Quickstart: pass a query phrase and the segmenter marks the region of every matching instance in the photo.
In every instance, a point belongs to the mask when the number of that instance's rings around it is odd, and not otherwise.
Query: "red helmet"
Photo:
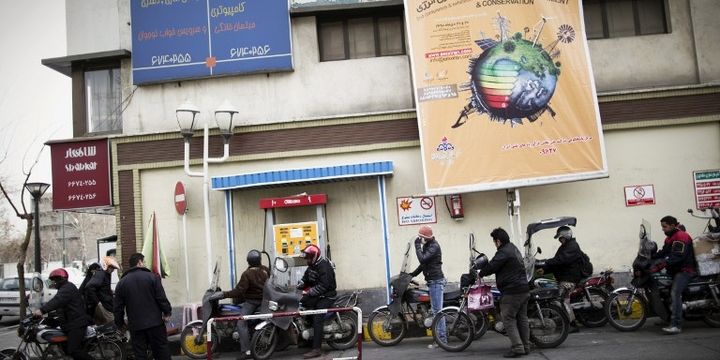
[[[69,276],[66,270],[62,268],[60,268],[53,270],[49,275],[49,279],[55,281],[60,280],[57,278],[63,278],[61,279],[67,280]]]
[[[428,225],[423,225],[419,228],[418,232],[418,236],[423,238],[425,239],[429,239],[433,238],[433,233],[432,228]]]
[[[321,251],[319,247],[313,244],[309,244],[302,252],[304,253],[306,261],[307,260],[309,264],[313,264],[317,262],[321,255]]]

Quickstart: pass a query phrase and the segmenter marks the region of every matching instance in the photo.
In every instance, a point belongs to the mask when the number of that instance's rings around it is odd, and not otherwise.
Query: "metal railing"
[[[208,360],[212,360],[212,326],[214,322],[246,320],[262,320],[280,317],[301,316],[321,314],[347,312],[354,311],[357,315],[357,346],[358,354],[354,357],[333,358],[333,360],[348,360],[353,359],[362,360],[362,331],[363,327],[362,318],[362,310],[358,307],[344,307],[342,308],[335,308],[308,310],[289,312],[280,312],[265,314],[238,316],[218,317],[209,319],[207,323],[207,338],[206,345],[207,349],[206,354]]]

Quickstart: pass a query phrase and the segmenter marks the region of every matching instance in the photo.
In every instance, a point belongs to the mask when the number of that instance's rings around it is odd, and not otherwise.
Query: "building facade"
[[[389,276],[398,271],[406,243],[414,238],[418,226],[400,226],[397,198],[422,198],[425,191],[402,1],[290,1],[293,71],[288,71],[133,85],[131,0],[66,1],[68,54],[42,62],[73,79],[74,140],[108,138],[110,150],[112,201],[117,227],[119,254],[126,266],[127,256],[141,249],[150,216],[155,213],[171,276],[163,280],[171,302],[198,301],[207,286],[209,264],[219,263],[221,288],[229,288],[245,267],[245,254],[251,249],[274,249],[271,225],[321,220],[323,241],[337,267],[338,287],[344,290],[362,288],[382,299]],[[685,210],[696,206],[693,172],[720,168],[720,70],[716,20],[720,13],[720,3],[711,0],[584,1],[589,46],[605,140],[609,178],[518,189],[522,224],[557,216],[577,216],[575,235],[597,269],[624,269],[636,255],[638,226],[643,218],[651,221],[653,240],[662,241],[659,218],[672,213],[694,234],[702,231],[703,222],[685,215]],[[444,272],[451,283],[467,270],[469,233],[475,234],[480,252],[495,253],[489,234],[494,227],[510,227],[506,190],[462,194],[463,219],[452,218],[445,196],[426,196],[435,202],[436,217],[433,229],[443,248]],[[212,113],[225,99],[237,107],[239,124],[230,140],[228,160],[207,166],[211,180],[209,196],[210,244],[206,243],[203,202],[204,179],[185,175],[183,138],[178,129],[175,109],[188,99],[199,108],[199,121],[214,124]],[[320,213],[313,206],[264,210],[258,205],[262,198],[280,198],[298,194],[326,194],[327,202]],[[654,204],[627,207],[625,187],[652,186]],[[202,170],[202,128],[190,140],[190,171]],[[173,190],[178,181],[185,183],[186,219],[176,213]],[[222,157],[223,140],[212,124],[209,139],[209,157]],[[558,245],[550,233],[538,235],[537,242],[550,257]],[[524,236],[515,232],[513,242],[521,244]],[[300,168],[311,175],[296,175]],[[339,169],[335,176],[322,173]],[[186,277],[192,285],[187,295]]]

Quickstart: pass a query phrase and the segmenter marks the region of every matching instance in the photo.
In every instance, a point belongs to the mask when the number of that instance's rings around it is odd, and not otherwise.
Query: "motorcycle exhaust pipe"
[[[713,302],[710,300],[705,299],[703,300],[699,300],[683,302],[682,309],[683,307],[683,311],[691,310],[696,309],[703,309],[712,306]]]

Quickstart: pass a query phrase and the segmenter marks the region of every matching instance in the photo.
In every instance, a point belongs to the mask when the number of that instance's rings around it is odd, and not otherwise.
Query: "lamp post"
[[[208,280],[210,285],[213,275],[209,204],[209,182],[208,167],[209,163],[220,163],[226,161],[229,157],[229,140],[233,133],[234,126],[233,121],[234,115],[238,113],[226,100],[214,113],[215,119],[223,139],[224,147],[223,156],[219,158],[209,158],[209,134],[207,122],[204,123],[203,142],[203,172],[194,172],[190,170],[190,141],[194,133],[197,118],[200,112],[198,108],[187,100],[176,109],[176,117],[180,131],[184,139],[184,169],[186,174],[191,177],[203,177],[203,194],[204,220],[207,261]]]
[[[39,200],[50,186],[48,183],[35,182],[33,183],[26,183],[25,187],[34,199],[34,224],[35,238],[34,245],[35,249],[34,258],[35,272],[42,273],[40,246],[39,207]]]

